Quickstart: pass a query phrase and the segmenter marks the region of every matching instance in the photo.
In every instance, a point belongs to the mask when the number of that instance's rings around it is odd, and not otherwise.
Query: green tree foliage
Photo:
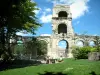
[[[39,40],[41,41],[38,41],[38,44],[37,49],[38,55],[42,55],[47,54],[47,42],[43,40]]]
[[[38,9],[36,7],[35,9],[36,3],[30,1],[32,0],[1,0],[0,3],[0,10],[2,10],[0,13],[0,26],[3,27],[7,27],[8,30],[12,32],[12,29],[14,31],[23,30],[23,29],[28,31],[33,32],[34,30],[35,29],[39,26],[41,25],[37,22],[35,15],[35,13],[33,11]]]
[[[36,48],[37,45],[37,42],[34,38],[34,40],[25,42],[24,44],[25,50],[25,54],[31,54],[35,51],[36,51],[37,46]]]
[[[43,55],[47,53],[47,43],[45,41],[36,39],[37,38],[33,38],[33,40],[31,41],[25,42],[25,53],[28,54],[34,54],[35,51],[37,55]]]
[[[74,58],[79,59],[87,59],[88,57],[88,53],[91,52],[95,52],[96,50],[96,48],[91,47],[87,46],[85,47],[73,47],[73,51],[72,51]]]
[[[36,8],[36,4],[35,2],[31,2],[31,0],[0,0],[0,43],[2,44],[2,48],[1,47],[0,49],[2,49],[2,50],[1,54],[0,55],[3,53],[5,52],[3,51],[7,51],[11,57],[10,43],[9,45],[9,43],[10,37],[15,35],[15,33],[21,30],[25,30],[34,34],[34,31],[40,26],[41,26],[37,20],[36,16],[35,15],[34,10],[39,10]]]
[[[93,39],[95,39],[95,46],[97,51],[100,52],[100,37],[98,36],[97,36]]]

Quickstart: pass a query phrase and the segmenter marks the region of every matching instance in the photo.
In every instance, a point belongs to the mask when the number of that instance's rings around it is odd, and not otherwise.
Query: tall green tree
[[[47,42],[43,40],[39,40],[38,43],[37,47],[37,51],[38,53],[36,54],[40,55],[44,55],[47,54]]]
[[[35,15],[34,10],[37,10],[36,5],[36,3],[35,2],[31,2],[31,0],[1,0],[0,3],[0,42],[2,45],[2,51],[7,51],[8,51],[11,56],[10,52],[11,54],[9,40],[10,40],[10,36],[16,35],[15,34],[15,33],[21,30],[25,30],[34,34],[34,31],[40,26],[41,26],[37,20],[36,16]],[[0,53],[2,54],[4,52]],[[7,50],[5,49],[7,48]],[[6,46],[7,44],[7,47]]]
[[[35,15],[34,10],[36,10],[38,9],[34,7],[36,7],[36,3],[32,2],[30,1],[32,0],[1,0],[0,3],[0,11],[1,9],[0,16],[0,26],[3,27],[7,27],[7,31],[8,29],[10,33],[11,30],[16,31],[23,30],[24,29],[28,31],[32,32],[39,26],[41,25],[37,22]]]

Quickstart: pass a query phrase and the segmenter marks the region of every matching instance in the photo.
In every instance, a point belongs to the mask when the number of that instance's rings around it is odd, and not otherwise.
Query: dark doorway
[[[60,24],[58,27],[58,34],[63,33],[67,33],[67,26],[64,24]]]
[[[58,15],[58,17],[67,17],[67,15],[66,11],[60,11]]]

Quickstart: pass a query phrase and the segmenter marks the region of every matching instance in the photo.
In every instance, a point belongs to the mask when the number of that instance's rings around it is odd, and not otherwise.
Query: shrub
[[[79,47],[75,47],[74,45],[72,52],[75,59],[78,59],[79,55]]]
[[[96,48],[95,46],[96,52],[100,52],[100,46],[96,46]]]
[[[72,52],[75,59],[87,59],[88,57],[88,53],[91,52],[95,51],[95,48],[87,46],[85,47],[73,47],[73,51]]]

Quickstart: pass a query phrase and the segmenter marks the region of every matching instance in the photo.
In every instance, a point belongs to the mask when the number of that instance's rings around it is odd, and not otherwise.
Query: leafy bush
[[[96,52],[100,52],[100,46],[96,46],[96,48],[95,46]]]
[[[73,51],[72,52],[75,59],[87,59],[88,57],[88,53],[90,52],[94,52],[96,49],[92,47],[87,46],[85,47],[73,47]]]
[[[76,60],[79,56],[79,47],[75,47],[74,45],[72,52],[75,59],[76,57]]]

